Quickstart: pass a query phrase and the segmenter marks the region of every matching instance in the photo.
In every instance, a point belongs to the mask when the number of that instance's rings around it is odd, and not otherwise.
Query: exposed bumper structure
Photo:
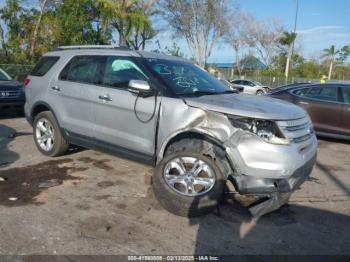
[[[248,208],[253,216],[260,216],[277,209],[288,202],[291,193],[299,187],[309,176],[316,161],[317,147],[317,140],[314,135],[308,140],[301,143],[293,143],[287,146],[270,145],[253,136],[247,135],[233,136],[230,140],[226,142],[227,147],[226,151],[235,168],[234,173],[233,180],[235,187],[241,195],[248,195],[258,197],[262,199]],[[233,137],[241,137],[238,142]]]

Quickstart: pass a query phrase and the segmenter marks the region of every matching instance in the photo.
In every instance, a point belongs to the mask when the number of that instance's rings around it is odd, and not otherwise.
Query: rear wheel
[[[33,128],[34,128],[33,133],[35,143],[40,152],[45,155],[53,157],[63,155],[67,150],[69,145],[62,135],[60,129],[56,120],[51,111],[45,111],[38,114],[35,118]]]

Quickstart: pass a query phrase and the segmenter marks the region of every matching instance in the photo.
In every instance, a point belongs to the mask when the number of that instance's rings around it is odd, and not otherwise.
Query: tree
[[[125,0],[98,0],[97,5],[102,14],[102,22],[105,29],[111,27],[117,30],[119,37],[119,46],[127,46],[136,50],[145,48],[145,44],[147,40],[153,38],[156,32],[152,29],[152,23],[149,17],[153,13],[154,0],[145,1]]]
[[[171,54],[169,55],[180,57],[184,57],[184,53],[183,53],[180,51],[180,47],[178,46],[176,42],[173,42],[172,46],[168,47],[168,46],[165,47],[166,53]]]
[[[350,47],[349,45],[345,45],[347,46],[344,46],[340,49],[339,56],[337,59],[338,62],[342,64],[345,62],[350,55]]]
[[[293,50],[293,45],[296,39],[297,35],[297,34],[293,32],[289,32],[285,31],[283,34],[283,35],[280,40],[280,42],[283,46],[287,46],[287,58],[285,66],[285,77],[288,79],[290,62]]]
[[[30,58],[32,59],[34,52],[37,39],[40,26],[43,14],[44,14],[45,9],[47,1],[48,0],[39,0],[40,4],[40,6],[39,15],[35,24],[35,26],[32,39],[31,40],[30,47],[31,45],[30,54]]]
[[[331,47],[323,50],[323,53],[322,58],[324,58],[328,61],[329,65],[328,81],[329,80],[331,80],[332,73],[333,67],[335,60],[336,55],[337,55],[341,52],[338,50],[336,50],[334,45],[331,45]]]
[[[51,46],[68,45],[100,44],[108,44],[110,41],[111,35],[109,30],[103,31],[101,25],[101,13],[95,4],[94,0],[64,0],[56,7],[49,19],[52,19],[48,33],[53,33],[50,37],[52,40]]]
[[[249,46],[256,49],[259,55],[261,60],[264,62],[267,67],[271,67],[272,60],[278,48],[279,43],[284,31],[282,25],[278,21],[274,20],[270,20],[265,22],[260,22],[258,21],[250,23],[248,28],[247,35],[247,42]]]
[[[208,57],[211,55],[212,50],[224,33],[224,26],[227,13],[226,4],[226,0],[175,0],[171,1],[163,0],[159,2],[163,16],[169,25],[173,30],[175,37],[184,38],[187,44],[193,58],[197,64],[203,67],[206,65]]]
[[[1,48],[4,53],[5,56],[8,60],[8,57],[6,45],[4,35],[4,31],[2,25],[1,27],[1,22],[0,25],[0,42]]]
[[[241,12],[238,8],[234,8],[231,17],[228,21],[226,25],[224,36],[225,42],[229,44],[233,49],[235,53],[235,66],[239,75],[242,73],[240,61],[240,55],[241,49],[247,46],[247,29],[250,25],[249,24],[253,22],[253,18],[248,14]]]
[[[33,13],[35,13],[35,10],[28,10],[22,7],[22,2],[19,0],[7,0],[5,5],[0,11],[0,16],[7,28],[6,39],[6,44],[7,58],[8,62],[12,57],[16,63],[20,63],[26,61],[28,54],[29,39],[30,39],[32,21]]]

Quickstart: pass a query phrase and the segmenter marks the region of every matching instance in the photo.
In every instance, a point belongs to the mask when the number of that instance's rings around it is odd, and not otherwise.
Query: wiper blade
[[[207,91],[195,91],[191,93],[180,93],[177,95],[182,96],[197,96],[210,95],[214,95],[219,94],[219,93]]]

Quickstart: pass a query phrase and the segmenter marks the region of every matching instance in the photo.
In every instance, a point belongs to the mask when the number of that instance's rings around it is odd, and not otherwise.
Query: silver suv
[[[248,208],[252,214],[258,216],[278,208],[288,201],[290,194],[302,184],[311,172],[316,159],[317,142],[309,116],[304,110],[289,103],[266,97],[236,94],[201,68],[184,59],[155,53],[133,51],[120,48],[96,46],[64,47],[48,53],[42,58],[25,81],[26,102],[25,107],[26,116],[34,131],[34,140],[40,152],[52,157],[64,154],[70,144],[112,152],[124,157],[151,164],[156,167],[153,179],[153,188],[156,196],[163,207],[175,214],[185,216],[195,216],[207,213],[217,206],[224,194],[226,183],[232,183],[238,194],[254,196],[262,199]]]

